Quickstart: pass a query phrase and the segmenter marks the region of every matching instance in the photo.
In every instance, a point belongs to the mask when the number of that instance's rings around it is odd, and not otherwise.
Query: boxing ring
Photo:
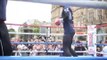
[[[2,56],[1,58],[0,56],[0,60],[10,60],[8,59],[13,60],[61,60],[59,59],[64,60],[107,60],[107,57],[98,57],[94,56],[96,57],[90,56],[85,56],[71,57],[57,56]],[[48,1],[42,0],[18,0],[21,1],[33,2],[44,3],[48,4],[63,5],[67,5],[72,6],[70,5],[75,6],[89,8],[94,8],[103,9],[107,9],[107,3],[105,2],[91,1],[69,1],[71,0],[66,1],[60,0],[61,1],[53,0],[46,0]],[[37,42],[33,43],[34,42],[27,43],[23,42],[19,43],[20,42],[15,42],[11,44],[62,44],[60,43],[52,43],[48,42],[44,43],[35,43]],[[16,33],[19,34],[28,34],[29,36],[29,33]],[[61,53],[64,51],[56,51]],[[52,52],[56,52],[54,51],[49,51]],[[89,53],[89,51],[84,51],[87,52]],[[22,25],[18,24],[21,26],[24,26]],[[11,33],[9,34],[13,34],[15,33]],[[21,52],[25,52],[27,51],[23,51]],[[44,34],[42,35],[47,35],[45,34]],[[15,51],[13,52],[18,52],[16,51]],[[34,34],[33,32],[32,34]],[[39,35],[38,33],[37,35]],[[27,52],[29,52],[28,50]]]
[[[101,57],[93,56],[89,55],[85,56],[71,57],[73,56],[69,57],[61,56],[60,55],[56,56],[52,55],[54,56],[45,55],[47,56],[28,56],[30,57],[26,56],[6,56],[0,57],[1,60],[8,60],[6,59],[15,60],[60,60],[58,59],[66,60],[106,60],[107,58],[107,57]],[[63,44],[59,42],[12,42],[12,44],[45,44],[43,45],[52,44]],[[10,34],[17,34],[22,35],[20,34],[31,35],[45,35],[49,36],[46,34],[39,33],[41,34],[35,33],[22,33],[18,32],[20,33],[10,32]],[[63,53],[63,51],[35,51],[38,52],[43,52],[48,53],[46,52],[53,53]],[[32,26],[35,27],[44,27],[55,28],[57,27],[51,26]],[[22,24],[13,24],[7,23],[7,25],[12,25],[21,26],[25,26]],[[75,51],[77,52],[90,53],[90,51]],[[78,36],[88,36],[88,34],[81,34],[83,35],[79,34],[81,35],[75,34]],[[18,52],[32,52],[30,51],[12,51],[17,53]],[[62,34],[58,34],[58,35],[56,34],[49,34],[52,35],[60,36],[60,35],[63,36]],[[107,34],[99,34],[95,36],[107,35]],[[77,28],[88,28],[86,27],[74,27]],[[103,54],[105,53],[99,52],[93,52],[95,53],[99,53]],[[95,44],[98,45],[106,45],[104,44]],[[95,29],[97,26],[94,26]],[[33,25],[29,25],[27,26],[31,26]],[[99,26],[97,27],[101,27],[103,26]],[[62,28],[61,26],[60,28]],[[107,54],[106,52],[105,54]]]

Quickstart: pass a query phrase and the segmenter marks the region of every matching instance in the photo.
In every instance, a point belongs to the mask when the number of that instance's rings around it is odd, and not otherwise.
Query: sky
[[[21,24],[25,22],[26,21],[34,19],[39,19],[37,20],[44,21],[51,22],[51,8],[52,6],[48,4],[36,3],[27,2],[17,1],[8,1],[7,8],[7,19],[6,23],[20,23]]]
[[[16,23],[20,24],[24,23],[26,21],[34,19],[37,19],[41,21],[45,21],[50,22],[51,20],[51,5],[47,4],[34,3],[28,2],[14,1],[8,1],[7,8],[7,13],[6,17],[7,15],[7,19],[6,23],[14,23],[18,24]]]

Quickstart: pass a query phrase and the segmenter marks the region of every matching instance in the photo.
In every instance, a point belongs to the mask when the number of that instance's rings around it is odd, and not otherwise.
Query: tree
[[[82,41],[85,41],[86,40],[86,36],[79,36],[78,39]]]
[[[16,31],[12,28],[8,29],[9,32],[14,32]],[[10,39],[11,38],[16,36],[16,34],[9,34],[10,35]]]
[[[33,32],[35,33],[39,33],[40,29],[38,28],[33,28]]]

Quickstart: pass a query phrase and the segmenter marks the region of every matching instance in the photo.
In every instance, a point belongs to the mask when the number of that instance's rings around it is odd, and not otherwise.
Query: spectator
[[[76,47],[75,45],[74,50],[79,51],[85,51],[86,50],[82,43],[79,41],[77,41],[76,43]],[[82,52],[77,52],[77,55],[84,55],[84,53]]]

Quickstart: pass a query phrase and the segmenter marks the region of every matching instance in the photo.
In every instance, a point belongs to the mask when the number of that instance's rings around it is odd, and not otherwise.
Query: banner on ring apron
[[[97,31],[96,33],[96,27],[95,29],[96,25],[88,25],[90,26],[86,26],[88,27],[87,31],[87,35],[88,47],[88,53],[90,54],[94,54],[92,55],[96,56],[96,39],[97,39],[96,35]]]

